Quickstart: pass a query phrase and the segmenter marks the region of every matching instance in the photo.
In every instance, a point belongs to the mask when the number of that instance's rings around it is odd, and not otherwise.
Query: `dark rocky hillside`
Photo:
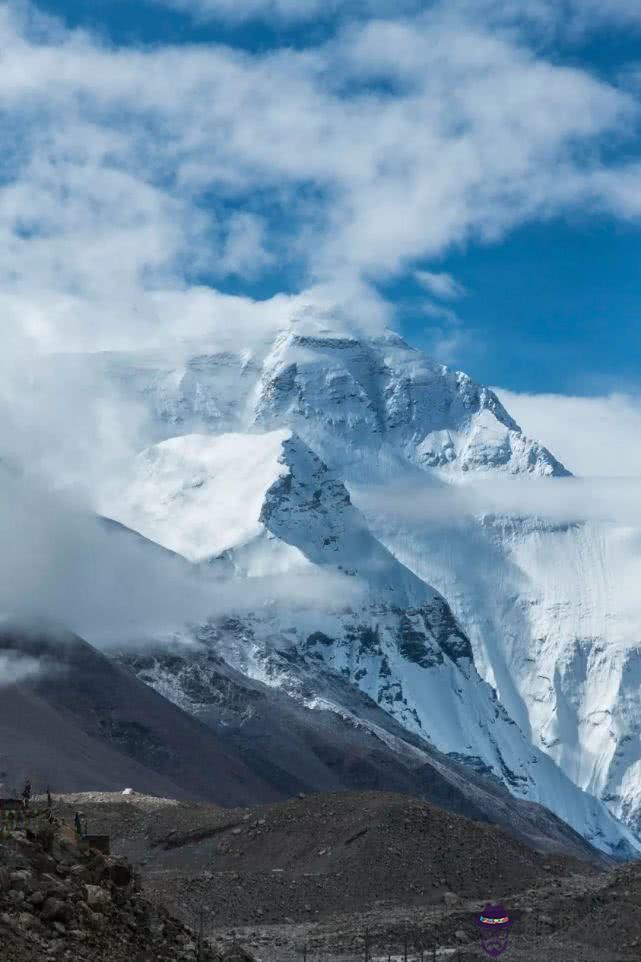
[[[418,797],[460,815],[506,828],[516,838],[540,850],[608,861],[565,823],[541,806],[513,798],[503,785],[443,755],[409,732],[335,671],[324,672],[328,697],[345,707],[345,713],[309,709],[285,692],[245,677],[212,652],[186,660],[177,652],[148,652],[144,657],[130,654],[119,664],[70,632],[3,627],[0,631],[0,655],[33,659],[39,666],[39,674],[3,688],[0,703],[0,795],[9,794],[29,776],[37,790],[51,785],[54,791],[121,791],[126,787],[157,796],[207,802],[229,807],[283,801],[301,792],[390,791]],[[168,700],[148,683],[149,665],[168,688],[181,694],[189,711]],[[304,672],[299,679],[301,686],[309,682]]]
[[[67,631],[17,629],[3,626],[0,632],[0,651],[6,656],[28,657],[38,663],[40,670],[36,677],[3,688],[0,700],[0,783],[5,781],[5,792],[29,774],[34,784],[44,788],[48,783],[60,790],[133,788],[171,797],[198,798],[230,805],[276,800],[281,795],[238,759],[235,752],[227,750],[213,731],[145,685],[80,638]]]
[[[203,962],[223,962],[226,953],[200,941],[198,935],[145,897],[130,866],[125,859],[106,856],[88,846],[66,826],[51,823],[44,817],[32,821],[29,830],[4,831],[0,836],[0,949],[2,962],[37,962],[49,958],[62,958],[80,962],[144,962],[155,960],[170,962],[189,962],[199,955]]]

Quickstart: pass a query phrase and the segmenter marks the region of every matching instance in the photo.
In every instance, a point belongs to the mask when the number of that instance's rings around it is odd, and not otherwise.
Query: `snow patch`
[[[283,429],[264,434],[225,434],[216,436],[196,434],[172,438],[145,450],[137,458],[133,471],[126,484],[110,492],[103,504],[106,513],[149,538],[195,562],[202,561],[249,542],[262,532],[260,517],[266,490],[288,470],[281,462],[283,445],[292,433]]]

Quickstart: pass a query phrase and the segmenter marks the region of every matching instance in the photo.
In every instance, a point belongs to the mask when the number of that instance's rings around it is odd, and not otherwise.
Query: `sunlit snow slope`
[[[289,579],[312,565],[318,572],[318,598],[292,596],[286,604],[258,605],[253,613],[244,612],[235,630],[245,641],[224,652],[229,661],[253,678],[288,689],[293,686],[288,664],[326,665],[341,672],[407,728],[439,748],[502,780],[517,796],[544,803],[599,846],[612,850],[621,843],[620,831],[594,799],[578,790],[547,756],[532,748],[527,738],[496,700],[495,692],[477,673],[470,645],[443,598],[404,566],[373,536],[362,514],[354,507],[343,483],[293,432],[283,429],[260,434],[187,435],[170,439],[141,452],[121,491],[112,493],[112,513],[143,534],[195,561],[231,567],[237,578],[250,579],[276,572]],[[322,576],[328,572],[343,582],[342,589],[329,594]],[[306,704],[314,705],[314,694],[307,692]],[[198,634],[200,642],[208,635],[201,629]],[[283,646],[290,654],[283,662]]]
[[[543,521],[493,517],[465,524],[407,523],[380,509],[380,502],[367,515],[375,531],[400,559],[443,591],[472,642],[479,670],[496,688],[504,705],[537,744],[558,762],[575,783],[606,800],[611,810],[638,831],[641,826],[641,662],[638,610],[630,610],[634,579],[641,574],[641,532],[603,523],[547,523]],[[370,503],[363,491],[363,507]]]
[[[431,361],[394,334],[365,340],[323,329],[322,323],[291,323],[273,342],[252,351],[191,350],[179,358],[109,354],[80,359],[146,412],[148,442],[164,441],[140,456],[130,479],[104,500],[104,510],[192,559],[215,557],[240,579],[269,571],[284,574],[312,564],[365,586],[370,595],[351,620],[317,607],[275,610],[250,633],[261,644],[288,637],[321,660],[335,663],[399,719],[447,750],[472,755],[519,791],[525,786],[587,835],[595,833],[572,811],[577,795],[532,772],[555,771],[538,752],[524,753],[508,721],[491,723],[475,670],[496,688],[501,703],[531,743],[557,761],[576,784],[598,794],[638,829],[641,809],[641,684],[637,622],[625,609],[621,583],[641,558],[638,534],[598,525],[553,524],[531,517],[416,516],[411,523],[398,518],[393,500],[369,497],[375,486],[421,485],[428,491],[473,477],[538,478],[557,485],[568,472],[543,445],[526,438],[492,391]],[[448,656],[433,608],[426,620],[421,613],[420,591],[436,598],[428,583],[445,595],[448,626],[453,611],[458,635],[471,643],[475,659]],[[334,494],[316,503],[311,459],[317,456],[330,469]],[[436,666],[425,667],[410,656],[416,635],[420,660],[425,646]],[[205,451],[201,441],[172,437],[197,433],[215,436]],[[306,485],[294,500],[285,488],[300,476]],[[363,515],[346,503],[344,482]],[[279,454],[279,444],[291,447],[291,457]],[[386,597],[384,615],[374,607]],[[301,476],[297,457],[308,464]]]
[[[189,354],[183,359],[123,354],[93,355],[88,362],[127,396],[142,403],[150,415],[149,432],[157,440],[174,435],[205,431],[212,433],[273,430],[289,426],[332,467],[351,480],[358,471],[366,477],[396,468],[401,463],[453,472],[497,471],[546,477],[567,475],[565,468],[541,444],[526,438],[492,391],[473,382],[465,373],[449,371],[413,348],[394,333],[368,341],[297,326],[288,329],[260,351],[234,353],[230,351]]]

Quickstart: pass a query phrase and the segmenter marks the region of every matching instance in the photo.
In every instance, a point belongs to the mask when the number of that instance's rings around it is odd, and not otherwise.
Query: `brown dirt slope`
[[[369,792],[309,796],[282,803],[232,810],[139,796],[76,795],[58,801],[68,815],[81,807],[94,831],[110,831],[116,851],[130,854],[142,864],[145,892],[192,925],[203,908],[208,934],[226,940],[235,932],[265,962],[299,962],[305,942],[314,962],[363,959],[363,932],[369,930],[376,960],[402,956],[402,941],[408,930],[411,946],[422,944],[460,952],[461,961],[482,958],[473,918],[486,901],[502,900],[515,921],[509,956],[516,962],[626,962],[641,959],[641,862],[606,870],[592,863],[536,852],[500,829],[460,817],[418,800],[393,794]]]
[[[427,904],[440,901],[448,890],[462,897],[498,897],[533,886],[551,874],[596,873],[596,867],[574,859],[537,852],[496,827],[457,816],[422,801],[391,793],[345,793],[311,796],[250,809],[223,810],[210,807],[108,797],[102,803],[80,795],[66,799],[67,813],[81,805],[95,831],[110,830],[118,850],[143,863],[147,886],[176,911],[191,919],[201,904],[218,924],[298,921],[351,911],[357,912],[376,903]]]

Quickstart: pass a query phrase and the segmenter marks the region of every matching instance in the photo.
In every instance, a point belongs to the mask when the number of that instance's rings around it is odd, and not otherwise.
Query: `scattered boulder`
[[[111,893],[107,890],[99,886],[86,883],[84,887],[87,903],[92,910],[101,912],[105,911],[111,902]]]
[[[131,866],[124,859],[111,857],[89,850],[71,836],[65,825],[47,824],[48,832],[35,825],[31,832],[7,833],[0,839],[0,942],[2,946],[2,962],[38,962],[58,958],[78,962],[137,962],[143,958],[167,962],[187,962],[196,958],[196,937],[190,928],[174,918],[162,907],[152,905],[138,889]],[[206,943],[202,955],[204,962],[222,962],[222,954]],[[237,949],[237,962],[252,962],[251,956],[238,955]]]
[[[41,912],[41,917],[44,922],[62,921],[68,919],[71,913],[70,908],[65,902],[58,898],[51,896],[44,901]]]
[[[119,888],[128,886],[132,881],[133,874],[131,867],[128,863],[122,861],[120,862],[112,862],[109,866],[109,877],[112,883]]]

